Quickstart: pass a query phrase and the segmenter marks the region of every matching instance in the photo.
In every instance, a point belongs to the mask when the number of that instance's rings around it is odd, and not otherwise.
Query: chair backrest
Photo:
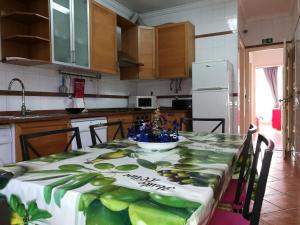
[[[193,121],[212,122],[220,122],[209,132],[214,133],[221,125],[222,133],[225,133],[225,118],[181,118],[180,123],[181,131],[182,129],[184,124],[188,124],[191,128],[193,127],[192,123]]]
[[[119,132],[120,132],[121,138],[125,138],[122,121],[118,121],[114,122],[103,123],[92,125],[90,127],[90,132],[93,146],[97,145],[97,140],[99,143],[103,143],[99,136],[98,135],[96,131],[96,128],[105,127],[110,127],[115,126],[116,128],[116,130],[113,136],[113,140],[115,140]]]
[[[250,225],[259,225],[260,214],[266,187],[267,180],[269,172],[272,157],[274,148],[274,144],[273,141],[269,140],[265,137],[259,133],[258,137],[255,153],[251,169],[251,172],[249,180],[248,185],[245,203],[243,210],[243,215],[246,219],[250,220]],[[259,156],[262,150],[260,146],[264,143],[267,147],[265,151],[262,162],[262,166],[259,175],[257,188],[254,200],[254,204],[252,209],[250,212],[251,206],[251,198],[254,190],[254,186],[255,180],[257,173],[257,167]]]
[[[239,158],[238,160],[241,160],[239,176],[237,184],[234,202],[234,204],[235,204],[239,205],[242,192],[242,187],[245,181],[245,175],[246,177],[248,171],[246,170],[247,168],[246,167],[251,165],[249,162],[247,165],[247,162],[252,155],[253,151],[252,138],[253,134],[257,131],[257,127],[255,125],[251,124],[250,123],[249,129],[248,129],[246,138],[243,144],[243,148]]]
[[[53,135],[73,132],[73,133],[71,137],[68,141],[64,149],[62,151],[67,152],[72,143],[73,140],[76,139],[77,149],[83,148],[82,147],[81,139],[79,129],[80,128],[76,127],[74,128],[69,128],[57,130],[39,132],[21,135],[20,138],[21,145],[22,151],[23,161],[29,160],[30,158],[29,153],[30,149],[37,157],[41,157],[41,155],[38,150],[34,147],[32,145],[29,141],[31,139]],[[42,148],[41,151],[42,153]]]

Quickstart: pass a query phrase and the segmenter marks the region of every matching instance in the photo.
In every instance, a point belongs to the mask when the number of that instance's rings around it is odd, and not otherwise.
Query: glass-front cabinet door
[[[89,67],[89,37],[88,32],[89,34],[88,23],[88,5],[87,0],[74,0],[74,34],[75,60],[75,64],[85,67]]]
[[[53,59],[54,63],[65,64],[73,66],[89,67],[89,40],[88,17],[88,0],[51,0],[52,14],[52,31]]]
[[[53,57],[55,62],[71,63],[71,22],[70,24],[71,19],[70,0],[52,0],[52,31]]]

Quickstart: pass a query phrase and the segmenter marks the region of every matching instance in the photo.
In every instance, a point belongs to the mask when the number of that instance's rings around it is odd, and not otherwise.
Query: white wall
[[[238,40],[236,23],[237,23],[237,0],[226,0],[222,1],[218,0],[206,0],[190,4],[186,4],[186,5],[148,13],[141,15],[143,21],[150,26],[154,26],[171,22],[180,22],[188,20],[194,24],[196,29],[196,35],[233,30],[234,34],[196,39],[196,61],[201,61],[225,59],[229,60],[234,66],[236,82],[235,93],[237,90]],[[153,91],[155,95],[167,95],[175,93],[169,90],[169,81],[152,81],[149,83],[143,82],[138,82],[137,89],[137,94],[146,94]],[[191,79],[183,80],[183,90],[178,94],[191,94]],[[160,100],[160,104],[163,106],[170,106],[171,100]]]
[[[61,83],[61,77],[56,70],[44,69],[33,67],[26,67],[6,64],[0,63],[0,90],[7,90],[9,81],[16,77],[21,79],[25,85],[26,91],[57,92],[58,92],[58,88]],[[136,95],[136,81],[120,81],[119,76],[103,75],[102,80],[92,79],[86,79],[85,89],[85,93],[90,94],[124,95]],[[60,97],[35,97],[27,96],[26,101],[27,109],[36,110],[63,109],[67,106],[68,98]],[[127,107],[128,99],[85,98],[86,108],[100,108],[123,107]],[[20,110],[21,104],[21,96],[0,96],[0,111],[13,111]],[[17,83],[13,85],[13,90],[21,90],[20,86]]]
[[[270,16],[266,17],[254,18],[246,20],[243,15],[243,11],[240,6],[238,10],[239,12],[239,24],[240,22],[239,30],[243,41],[245,46],[249,46],[258,45],[262,44],[262,39],[269,38],[273,38],[273,42],[276,43],[276,42],[291,41],[292,40],[298,18],[298,13],[299,9],[298,2],[300,0],[295,0],[291,12],[278,14],[279,15]],[[243,33],[243,30],[247,30],[247,33]]]
[[[283,64],[283,49],[281,48],[277,48],[279,49],[272,49],[259,51],[253,52],[250,53],[250,62],[254,67],[255,68],[259,67],[282,66]]]
[[[280,15],[276,16],[267,18],[257,18],[250,20],[245,21],[243,28],[249,32],[245,33],[241,32],[241,33],[245,46],[259,45],[262,44],[262,39],[269,38],[273,38],[274,43],[278,42],[282,42],[285,40],[289,41],[292,40],[292,15],[284,16]]]

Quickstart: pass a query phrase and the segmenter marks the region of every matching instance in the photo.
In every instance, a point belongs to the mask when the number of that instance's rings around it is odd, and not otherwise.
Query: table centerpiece
[[[136,122],[132,127],[128,129],[128,138],[131,140],[136,142],[139,147],[146,150],[166,150],[175,148],[178,145],[180,137],[178,133],[179,125],[178,121],[173,121],[172,129],[165,129],[164,127],[167,123],[167,119],[161,115],[159,107],[155,111],[153,121],[148,122],[141,120]]]

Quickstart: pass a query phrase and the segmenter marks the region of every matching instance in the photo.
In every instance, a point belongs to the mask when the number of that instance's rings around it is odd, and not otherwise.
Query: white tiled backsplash
[[[44,69],[33,67],[26,67],[0,63],[0,90],[7,90],[9,81],[14,78],[20,78],[24,83],[26,91],[57,92],[60,85],[62,76],[58,74],[56,70]],[[136,81],[120,81],[119,76],[115,76],[103,75],[101,80],[86,78],[85,93],[90,94],[122,95],[136,95]],[[26,96],[26,105],[28,109],[33,110],[65,109],[69,98],[59,97],[40,97]],[[86,108],[100,108],[123,107],[127,107],[128,102],[127,99],[117,99],[95,98],[85,98]],[[21,96],[0,96],[0,111],[16,111],[20,110],[21,104]],[[18,83],[15,83],[12,88],[14,90],[22,90]]]

